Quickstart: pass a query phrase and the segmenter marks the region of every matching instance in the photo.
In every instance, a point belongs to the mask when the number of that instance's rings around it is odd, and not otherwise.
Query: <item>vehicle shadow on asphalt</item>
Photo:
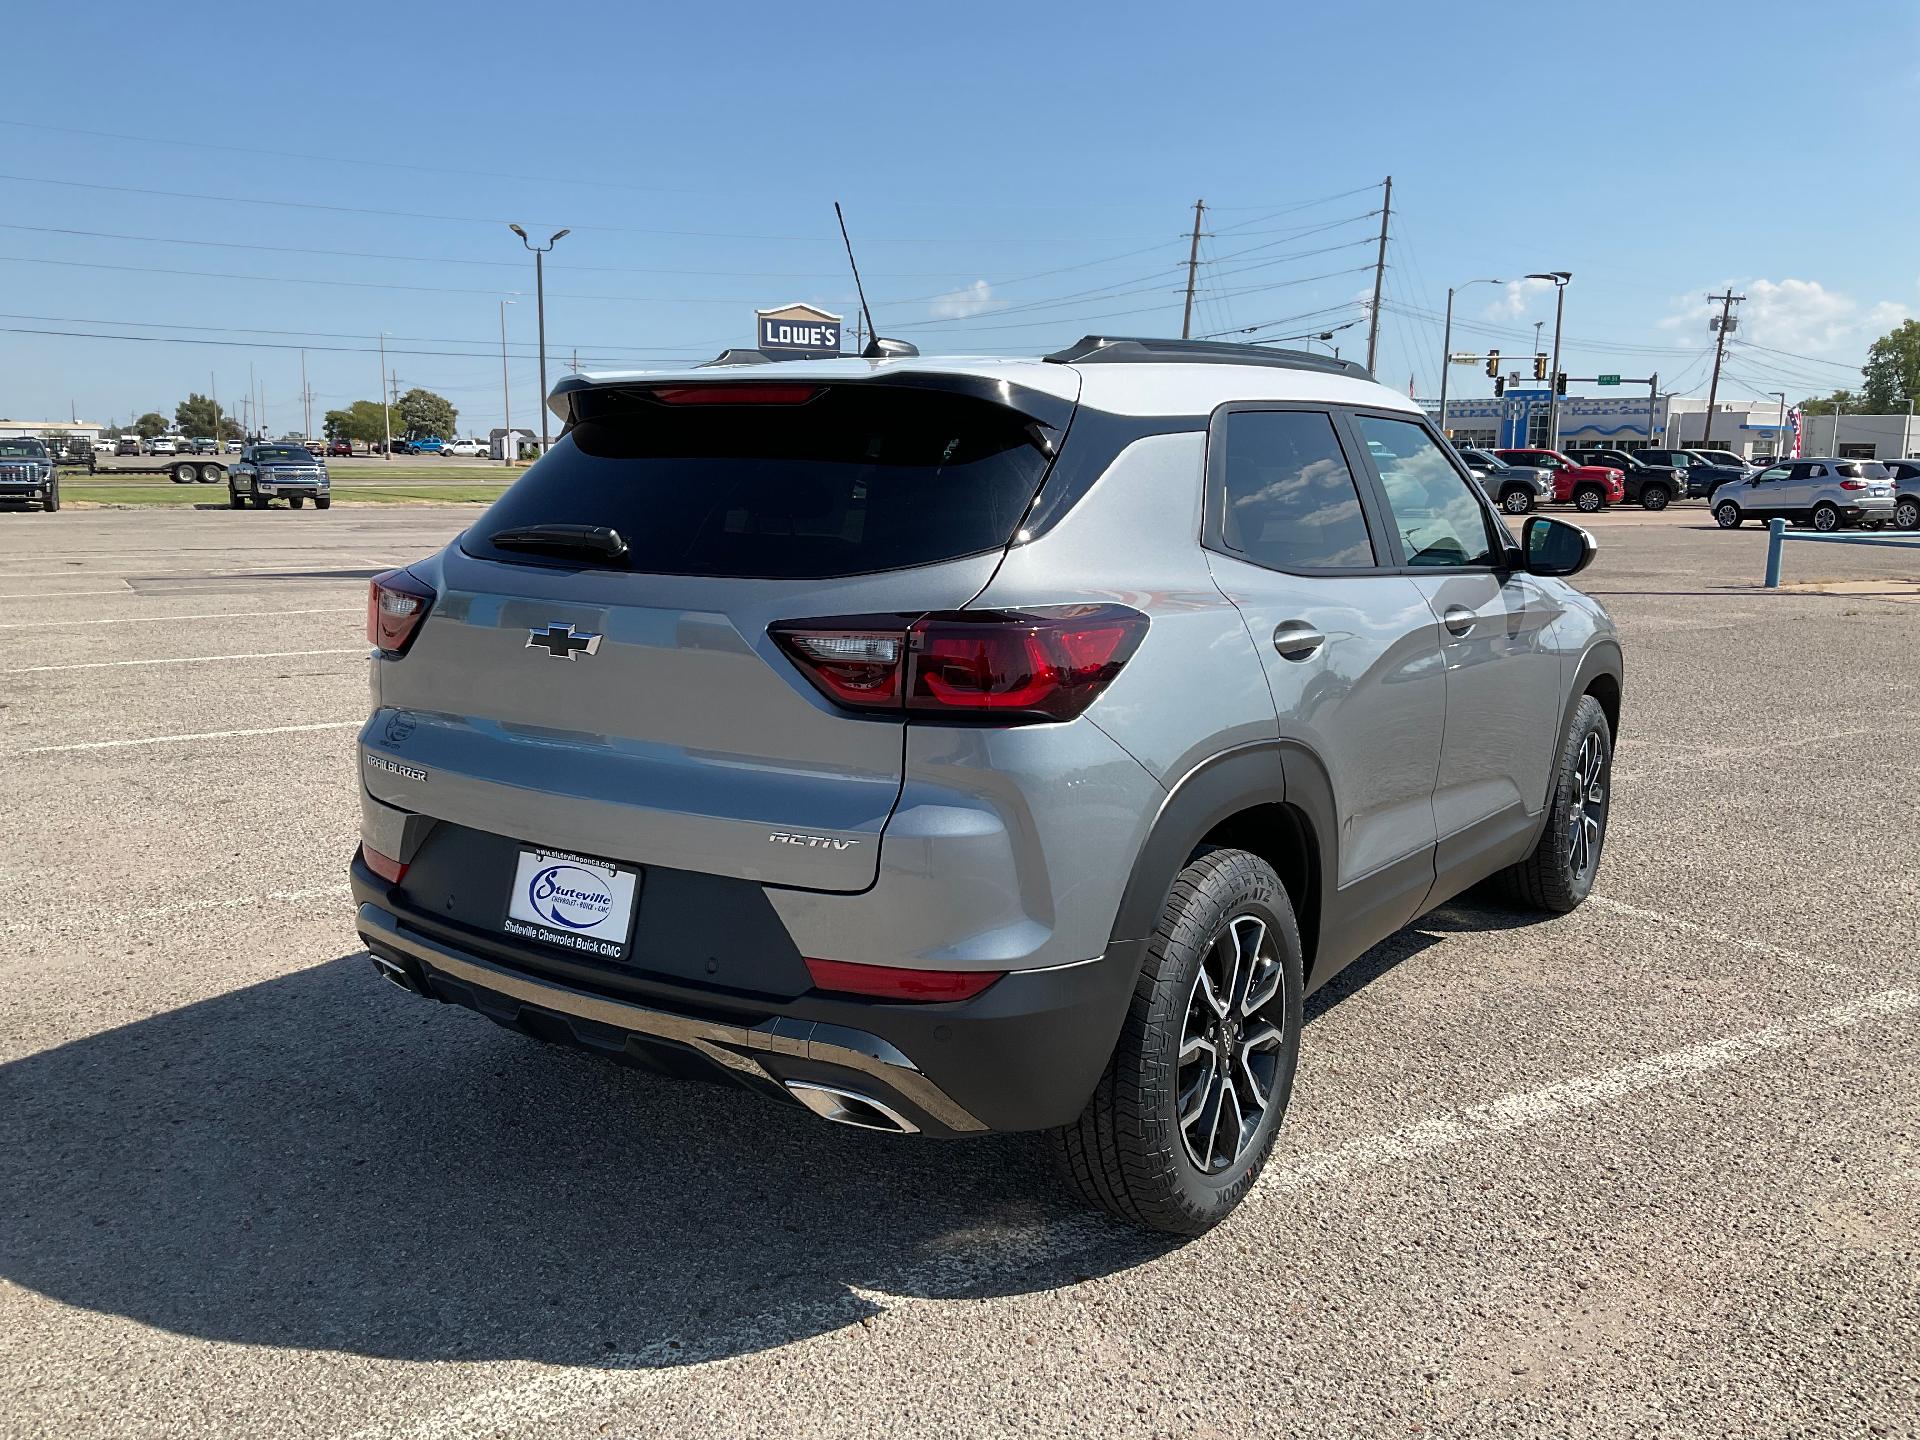
[[[415,1360],[532,1359],[556,1364],[628,1368],[689,1363],[766,1349],[861,1322],[899,1295],[952,1300],[1049,1290],[1147,1262],[1171,1246],[1084,1211],[1061,1191],[1035,1136],[940,1143],[854,1132],[743,1092],[663,1079],[537,1043],[456,1008],[427,1004],[380,982],[357,953],[0,1066],[0,1105],[9,1138],[0,1155],[8,1203],[0,1266],[7,1279],[64,1303],[207,1339]]]

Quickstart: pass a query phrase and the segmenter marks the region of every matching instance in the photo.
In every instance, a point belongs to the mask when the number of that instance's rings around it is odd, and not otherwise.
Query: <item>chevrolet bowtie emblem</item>
[[[543,648],[552,658],[563,658],[571,662],[582,653],[590,657],[595,655],[602,638],[600,634],[577,634],[572,624],[551,623],[543,629],[531,629],[525,648]]]

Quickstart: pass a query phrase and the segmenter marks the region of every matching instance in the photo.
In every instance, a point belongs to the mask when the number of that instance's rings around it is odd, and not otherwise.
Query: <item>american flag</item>
[[[1410,401],[1416,398],[1414,377],[1410,372],[1408,387],[1408,393]]]
[[[1791,441],[1790,457],[1797,459],[1802,455],[1802,418],[1800,409],[1796,407],[1789,411],[1788,419]]]

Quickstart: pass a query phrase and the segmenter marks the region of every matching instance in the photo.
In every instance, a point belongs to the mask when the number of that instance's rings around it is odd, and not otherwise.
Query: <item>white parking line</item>
[[[0,675],[26,674],[135,666],[195,664],[268,658],[298,658],[316,656],[366,655],[370,647],[363,645],[355,647],[307,650],[287,652],[254,652],[194,657],[148,658],[19,667],[0,670]]]
[[[93,751],[151,745],[357,728],[365,722],[359,720],[343,721],[132,738],[35,747],[13,752],[17,756]]]
[[[131,596],[137,594],[128,586],[124,585],[118,589],[104,590],[73,591],[42,590],[31,592],[0,592],[0,599],[26,599],[45,600],[95,596]]]
[[[172,615],[116,617],[103,619],[71,620],[46,619],[37,621],[0,623],[0,630],[25,629],[40,630],[73,626],[137,623],[159,623],[234,618],[275,619],[287,616],[325,614],[364,613],[365,605],[272,611],[259,610]]]
[[[1832,975],[1844,975],[1858,973],[1844,966],[1817,960],[1790,950],[1735,935],[1706,925],[1631,905],[1602,895],[1589,895],[1588,903],[1605,910],[1700,935],[1730,947],[1784,961],[1809,971]]]
[[[253,895],[231,896],[144,907],[122,912],[89,911],[87,925],[96,930],[101,922],[145,920],[204,910],[250,908],[269,902],[295,903],[319,899],[339,899],[351,895],[350,887],[343,882],[315,888],[275,890]],[[17,934],[52,931],[58,928],[39,921],[19,921],[0,926],[0,934]]]
[[[523,1434],[542,1420],[596,1403],[624,1411],[636,1391],[719,1368],[781,1346],[788,1335],[824,1336],[882,1307],[894,1315],[951,1303],[932,1297],[1019,1275],[1037,1263],[1057,1263],[1087,1248],[1112,1243],[1117,1231],[1091,1215],[969,1240],[968,1250],[933,1255],[892,1282],[889,1291],[849,1289],[844,1295],[743,1315],[737,1328],[719,1335],[658,1342],[639,1351],[607,1357],[595,1368],[544,1366],[529,1380],[491,1388],[426,1416],[373,1425],[356,1432],[354,1440],[454,1440],[479,1433]],[[1892,989],[1745,1034],[1646,1057],[1609,1070],[1544,1086],[1322,1151],[1283,1159],[1262,1176],[1254,1195],[1292,1192],[1419,1156],[1507,1133],[1774,1052],[1790,1051],[1825,1034],[1920,1010],[1920,991]]]

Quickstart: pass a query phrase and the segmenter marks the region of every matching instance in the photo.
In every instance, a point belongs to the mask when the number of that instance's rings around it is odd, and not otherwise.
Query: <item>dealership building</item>
[[[98,441],[104,427],[97,423],[19,420],[0,418],[0,439],[29,438]]]
[[[1708,442],[1707,404],[1700,399],[1643,393],[1606,396],[1566,396],[1560,402],[1560,447],[1600,446],[1631,450],[1657,445],[1672,449],[1699,446]],[[1509,390],[1501,397],[1448,399],[1443,427],[1458,446],[1543,448],[1549,443],[1549,390]],[[1897,414],[1839,416],[1805,416],[1803,422],[1801,454],[1884,460],[1920,452],[1920,416]],[[1720,402],[1713,407],[1711,446],[1748,457],[1789,453],[1793,442],[1777,400]],[[1430,416],[1440,419],[1438,402],[1423,402]]]

